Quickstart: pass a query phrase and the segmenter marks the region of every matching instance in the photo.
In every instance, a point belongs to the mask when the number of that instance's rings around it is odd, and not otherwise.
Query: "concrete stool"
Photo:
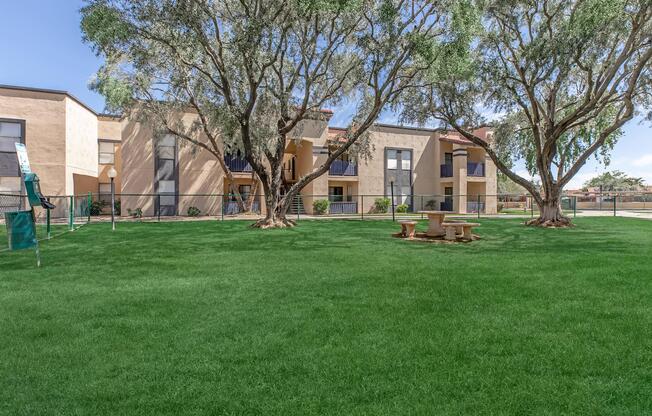
[[[414,238],[415,232],[415,227],[417,223],[416,221],[398,221],[401,226],[401,233],[403,237],[406,237],[410,239]]]

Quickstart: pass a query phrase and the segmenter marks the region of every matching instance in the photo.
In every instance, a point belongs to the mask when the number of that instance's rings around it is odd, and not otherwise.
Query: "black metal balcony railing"
[[[485,175],[485,163],[481,163],[467,162],[467,176],[476,177],[484,177]]]
[[[331,202],[329,210],[330,214],[357,214],[357,202],[347,202],[341,201],[343,202]]]
[[[357,176],[358,174],[357,168],[357,164],[348,161],[334,160],[329,169],[329,175],[336,176]]]
[[[467,162],[467,176],[476,177],[485,177],[485,163]],[[440,177],[453,177],[453,165],[449,164],[442,164],[440,167]]]
[[[251,172],[252,168],[250,164],[245,160],[236,156],[226,155],[225,154],[224,159],[225,163],[229,168],[233,172]]]

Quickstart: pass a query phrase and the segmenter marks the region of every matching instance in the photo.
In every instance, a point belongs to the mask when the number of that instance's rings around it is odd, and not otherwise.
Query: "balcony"
[[[484,177],[485,175],[485,163],[481,163],[467,162],[467,176],[476,177]]]
[[[338,160],[334,160],[329,169],[329,175],[334,176],[358,176],[357,168],[357,164],[348,161]]]
[[[225,163],[229,168],[233,172],[251,172],[252,168],[250,164],[245,160],[238,157],[237,156],[225,155],[224,158]]]
[[[442,164],[440,167],[440,177],[453,177],[453,165],[451,164]]]

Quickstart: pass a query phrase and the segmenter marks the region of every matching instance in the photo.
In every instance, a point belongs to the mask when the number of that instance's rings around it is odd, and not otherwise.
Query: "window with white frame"
[[[99,141],[99,164],[104,164],[111,165],[115,163],[115,144],[111,142]]]

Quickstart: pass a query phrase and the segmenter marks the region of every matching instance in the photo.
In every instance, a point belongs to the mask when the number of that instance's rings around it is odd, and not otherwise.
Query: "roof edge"
[[[102,115],[93,109],[82,101],[67,91],[61,90],[50,89],[30,87],[12,85],[0,84],[0,89],[5,89],[21,91],[33,92],[53,94],[66,96],[74,101],[92,113],[96,116]]]

